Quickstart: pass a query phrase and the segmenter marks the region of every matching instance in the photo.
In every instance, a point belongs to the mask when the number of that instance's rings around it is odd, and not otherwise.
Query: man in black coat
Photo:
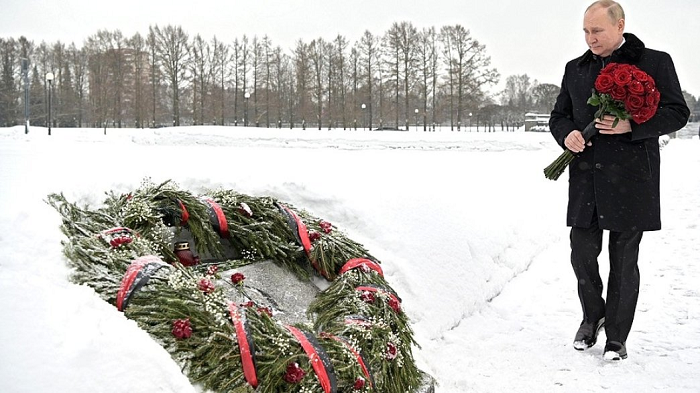
[[[639,289],[638,251],[643,232],[661,229],[659,184],[660,156],[658,137],[680,129],[687,123],[689,114],[671,57],[666,53],[649,49],[633,34],[624,33],[625,19],[622,7],[613,0],[594,1],[584,14],[584,33],[589,50],[580,57],[567,63],[560,91],[550,119],[550,130],[559,145],[578,154],[569,166],[569,199],[566,225],[571,227],[571,260],[578,282],[578,292],[583,311],[583,320],[574,339],[574,347],[579,350],[588,349],[596,343],[598,332],[604,325],[607,340],[604,352],[604,359],[619,360],[627,357],[626,342],[633,321]],[[656,114],[642,125],[629,120],[620,120],[613,126],[615,117],[608,115],[596,120],[597,133],[586,144],[581,132],[593,119],[597,108],[587,104],[597,77],[604,66],[613,63],[633,64],[653,78],[660,93],[660,100]],[[610,271],[606,299],[602,297],[603,283],[599,273],[597,257],[601,253],[603,230],[609,230]]]

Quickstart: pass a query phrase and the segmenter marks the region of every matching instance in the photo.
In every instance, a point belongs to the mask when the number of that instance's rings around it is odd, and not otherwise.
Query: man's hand
[[[586,145],[582,133],[578,130],[572,130],[569,134],[565,139],[564,143],[567,148],[571,151],[575,153],[579,153],[583,151]],[[589,141],[588,145],[590,146],[591,144]]]
[[[619,120],[617,124],[613,129],[612,125],[616,117],[609,115],[604,115],[603,119],[596,119],[596,127],[599,131],[600,134],[622,134],[631,132],[631,125],[629,120]]]

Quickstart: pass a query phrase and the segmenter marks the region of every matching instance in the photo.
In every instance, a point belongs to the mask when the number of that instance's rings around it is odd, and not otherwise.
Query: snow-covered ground
[[[574,276],[570,266],[565,215],[567,175],[555,182],[544,179],[542,171],[561,151],[548,133],[500,132],[384,132],[197,127],[151,130],[103,129],[53,129],[50,138],[44,128],[34,126],[26,136],[23,127],[0,128],[0,350],[0,392],[197,392],[162,348],[112,306],[100,300],[90,288],[71,284],[61,247],[60,216],[42,200],[51,192],[64,192],[69,200],[98,205],[108,190],[125,192],[137,187],[146,176],[157,182],[172,179],[192,192],[219,187],[256,195],[272,195],[330,221],[381,259],[388,281],[400,293],[421,347],[414,352],[420,367],[438,380],[437,392],[566,392],[641,391],[700,392],[700,145],[696,122],[662,149],[662,231],[644,234],[640,259],[642,285],[637,316],[628,343],[629,359],[613,365],[602,360],[603,336],[596,347],[581,354],[570,345],[581,318]],[[604,251],[600,265],[607,265]]]

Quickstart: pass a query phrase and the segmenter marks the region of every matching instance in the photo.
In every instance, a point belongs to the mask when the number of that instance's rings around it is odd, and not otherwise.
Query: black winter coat
[[[652,76],[661,95],[658,109],[654,117],[642,124],[631,122],[632,132],[618,135],[596,135],[591,138],[592,146],[587,146],[569,165],[569,199],[567,215],[567,226],[587,228],[592,224],[594,211],[597,211],[599,228],[616,231],[644,231],[661,229],[659,184],[660,156],[658,137],[680,129],[688,122],[689,110],[685,102],[672,59],[667,53],[649,49],[633,34],[624,33],[625,43],[608,58],[603,59],[588,51],[582,56],[567,63],[560,91],[549,122],[551,132],[559,145],[565,149],[564,140],[572,130],[582,131],[593,119],[597,108],[587,104],[596,78],[603,67],[611,62],[633,64]]]

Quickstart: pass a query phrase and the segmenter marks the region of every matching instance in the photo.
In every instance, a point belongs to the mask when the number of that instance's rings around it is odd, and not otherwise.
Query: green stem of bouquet
[[[552,180],[557,180],[574,158],[576,156],[569,150],[565,150],[553,163],[544,169],[544,173],[546,178]]]

